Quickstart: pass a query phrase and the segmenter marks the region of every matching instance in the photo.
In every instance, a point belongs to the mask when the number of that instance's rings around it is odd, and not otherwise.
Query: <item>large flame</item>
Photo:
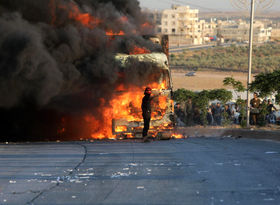
[[[105,106],[106,102],[102,102],[103,106],[102,105],[103,115],[99,120],[92,116],[88,116],[85,118],[87,122],[91,124],[92,133],[91,136],[94,139],[103,139],[107,138],[111,139],[115,139],[116,137],[112,132],[112,119],[124,119],[128,121],[142,121],[142,114],[141,105],[143,96],[143,92],[144,88],[140,88],[135,86],[131,86],[128,90],[121,92],[117,92],[109,103],[109,106]],[[165,96],[159,96],[158,98],[157,105],[155,105],[156,109],[152,113],[152,120],[160,119],[164,116],[167,105],[168,98]],[[167,89],[166,88],[165,83],[160,84],[154,83],[148,86],[152,87],[155,90],[159,90],[163,88]],[[115,128],[117,132],[122,132],[127,130],[127,126],[120,126]],[[132,133],[127,133],[127,138],[132,137]],[[124,89],[122,85],[116,88],[121,88]]]

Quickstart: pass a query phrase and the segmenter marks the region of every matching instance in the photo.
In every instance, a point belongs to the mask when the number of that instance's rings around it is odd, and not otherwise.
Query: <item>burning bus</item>
[[[126,137],[141,137],[142,127],[143,129],[143,124],[141,106],[141,102],[143,95],[143,91],[146,85],[152,88],[152,93],[156,95],[152,102],[152,116],[150,126],[154,136],[159,132],[164,129],[172,128],[174,120],[172,94],[172,82],[170,77],[170,73],[167,56],[163,53],[151,53],[147,54],[126,55],[122,54],[116,56],[116,60],[120,62],[121,66],[126,67],[131,61],[135,61],[138,63],[145,63],[152,64],[154,73],[151,73],[148,77],[148,84],[144,84],[138,87],[134,87],[133,90],[118,90],[120,93],[120,95],[129,95],[130,97],[126,102],[116,109],[124,110],[122,109],[126,106],[127,112],[121,113],[112,119],[112,130],[114,135]]]
[[[120,71],[118,75],[119,81],[118,86],[115,87],[115,91],[108,106],[103,108],[104,110],[103,123],[102,127],[104,128],[94,132],[91,136],[94,139],[103,139],[107,138],[111,139],[134,138],[138,138],[142,137],[143,122],[141,106],[144,89],[148,86],[152,88],[152,92],[155,96],[152,102],[152,114],[150,126],[150,133],[155,137],[159,133],[164,130],[173,128],[174,124],[174,113],[172,95],[172,83],[168,60],[168,36],[154,36],[149,38],[154,44],[160,44],[161,51],[151,52],[145,48],[134,48],[134,50],[128,54],[118,54],[114,57],[119,67],[118,70]],[[138,78],[133,78],[135,74]],[[130,79],[134,79],[132,84]],[[125,81],[129,78],[128,82]]]

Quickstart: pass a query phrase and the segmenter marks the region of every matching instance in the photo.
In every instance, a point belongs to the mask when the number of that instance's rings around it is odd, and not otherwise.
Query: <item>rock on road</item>
[[[133,205],[154,204],[169,205],[173,204],[210,205],[220,204],[231,205],[239,204],[252,205],[280,204],[280,143],[271,141],[247,139],[217,138],[191,138],[182,140],[156,141],[149,143],[140,143],[136,141],[95,142],[28,143],[0,144],[0,204],[23,205],[21,204],[48,205],[62,204],[67,205],[99,204],[110,205]]]

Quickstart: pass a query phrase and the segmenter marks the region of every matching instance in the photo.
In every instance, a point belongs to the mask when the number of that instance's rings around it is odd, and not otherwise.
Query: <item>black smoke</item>
[[[136,45],[152,50],[157,49],[151,42],[142,37],[143,34],[151,33],[152,28],[141,26],[147,21],[146,17],[142,14],[137,0],[42,0],[38,1],[30,0],[0,0],[0,133],[1,139],[27,139],[31,138],[42,139],[53,139],[56,135],[62,119],[66,115],[70,118],[78,119],[84,113],[90,112],[93,116],[99,116],[102,111],[100,107],[100,97],[108,101],[113,93],[116,86],[120,81],[119,77],[120,67],[113,57],[118,53],[128,53]],[[70,14],[77,11],[82,14],[89,14],[100,21],[86,26]],[[141,71],[133,76],[123,80],[127,83],[138,81],[146,74]],[[108,30],[115,32],[124,31],[126,36],[105,36]],[[146,70],[150,67],[146,66]]]

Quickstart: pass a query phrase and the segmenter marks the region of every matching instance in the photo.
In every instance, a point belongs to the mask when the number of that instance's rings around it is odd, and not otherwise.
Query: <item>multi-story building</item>
[[[222,36],[226,41],[233,41],[244,42],[249,41],[249,32],[250,24],[244,21],[240,20],[236,21],[218,21],[218,29],[217,31],[218,35]],[[271,37],[272,28],[270,27],[266,27],[264,23],[260,21],[255,21],[254,26],[254,39],[253,37],[254,42],[261,43],[269,41]]]
[[[197,9],[192,9],[188,6],[181,6],[173,5],[171,9],[161,11],[163,12],[159,11],[144,10],[150,21],[156,25],[155,30],[156,33],[166,34],[169,35],[170,44],[172,45],[193,44],[200,44],[205,43],[210,41],[210,37],[216,35],[216,31],[217,23],[213,21],[208,22],[204,20],[199,20],[198,16],[199,10]]]
[[[182,40],[186,39],[190,41],[190,42],[194,44],[198,44],[202,43],[201,32],[199,32],[200,28],[199,29],[198,9],[192,9],[191,10],[189,6],[180,6],[174,5],[173,4],[172,9],[163,10],[162,14],[161,27],[161,31],[163,34],[167,34],[181,39]]]
[[[200,20],[198,23],[198,30],[199,28],[198,32],[202,34],[201,35],[203,43],[211,42],[210,41],[210,37],[216,36],[217,34],[217,23],[211,19],[210,22],[208,22],[204,20]]]

